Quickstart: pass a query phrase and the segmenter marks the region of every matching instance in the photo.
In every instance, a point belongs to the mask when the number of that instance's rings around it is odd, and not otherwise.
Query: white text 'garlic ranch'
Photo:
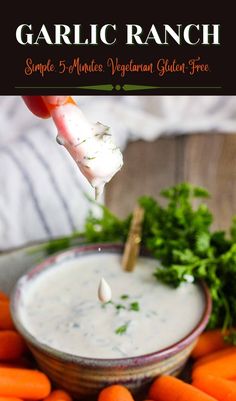
[[[198,45],[220,45],[220,24],[183,24],[179,23],[172,26],[168,24],[153,24],[148,27],[144,27],[138,24],[126,24],[122,26],[108,23],[103,25],[95,24],[90,24],[86,26],[81,24],[65,25],[67,24],[54,24],[50,26],[42,25],[37,29],[31,24],[22,23],[16,28],[16,40],[21,45],[63,45],[97,45],[102,44],[110,46],[119,43],[118,36],[122,32],[123,39],[122,43],[126,45],[137,45],[141,46],[152,45],[165,45],[173,44],[177,45],[186,44],[191,46]]]

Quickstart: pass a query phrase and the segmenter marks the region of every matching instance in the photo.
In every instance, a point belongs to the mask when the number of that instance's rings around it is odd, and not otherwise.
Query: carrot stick
[[[236,399],[236,383],[232,381],[213,376],[208,375],[206,376],[199,376],[193,383],[194,386],[208,394],[214,397],[219,401],[235,401]]]
[[[12,368],[6,368],[0,367],[0,395],[5,397],[17,397],[25,399],[35,400],[39,400],[48,396],[51,390],[51,386],[49,380],[45,374],[39,371],[35,370]]]
[[[152,385],[149,391],[149,397],[155,401],[215,401],[215,399],[189,384],[186,383],[174,377],[170,376],[163,376],[156,379]]]
[[[0,396],[0,401],[22,401],[22,399],[14,397],[4,397]]]
[[[7,300],[0,300],[0,331],[1,329],[4,330],[13,329],[14,327],[10,312],[9,301]]]
[[[199,377],[201,376],[208,375],[212,375],[214,376],[223,378],[228,379],[232,378],[236,376],[236,354],[234,351],[232,354],[226,355],[218,358],[196,367],[193,371],[193,372],[192,376],[194,380]]]
[[[72,399],[70,395],[66,392],[63,390],[58,389],[51,392],[48,397],[45,398],[44,401],[72,401]]]
[[[10,299],[8,297],[4,292],[0,291],[0,300],[3,301],[7,301]]]
[[[229,355],[235,352],[236,354],[236,347],[234,346],[228,348],[219,350],[220,351],[213,352],[204,356],[200,358],[194,363],[193,368],[194,369],[199,366],[204,365],[204,364],[214,360],[216,360],[224,356]]]
[[[10,330],[3,330],[5,331],[0,331],[0,360],[14,360],[20,358],[26,349],[25,344],[22,338],[16,331]]]
[[[222,330],[218,329],[214,330],[207,331],[201,334],[195,347],[192,352],[191,356],[194,358],[198,358],[221,349],[229,347],[229,346],[224,340],[224,335],[228,334],[227,333],[227,332],[222,333]]]

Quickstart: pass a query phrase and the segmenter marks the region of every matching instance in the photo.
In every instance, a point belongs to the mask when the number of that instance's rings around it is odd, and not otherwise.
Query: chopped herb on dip
[[[123,325],[117,328],[115,331],[116,334],[123,335],[125,333],[126,333],[129,323],[128,321],[127,323],[126,323]]]
[[[132,302],[130,305],[129,310],[134,311],[139,311],[140,309],[139,303],[137,302]]]

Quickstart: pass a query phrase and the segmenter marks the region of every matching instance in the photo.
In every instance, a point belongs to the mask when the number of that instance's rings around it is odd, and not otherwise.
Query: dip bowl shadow
[[[57,386],[66,390],[75,398],[85,400],[87,399],[92,400],[103,387],[117,383],[125,385],[134,393],[141,391],[156,377],[164,374],[175,375],[179,374],[186,362],[196,342],[198,337],[207,325],[211,311],[211,299],[209,291],[204,283],[198,284],[202,289],[205,300],[205,306],[204,311],[200,320],[190,333],[179,341],[168,347],[159,351],[135,357],[115,359],[101,359],[80,357],[63,352],[41,343],[35,337],[31,335],[23,325],[19,316],[19,310],[22,294],[25,289],[25,284],[34,278],[52,265],[81,256],[97,252],[98,248],[101,248],[103,252],[116,253],[122,254],[123,246],[118,244],[106,244],[81,245],[80,246],[50,257],[43,262],[32,269],[17,282],[11,297],[11,309],[14,322],[17,329],[24,338],[28,346],[32,352],[39,366]],[[141,256],[148,256],[144,251]]]

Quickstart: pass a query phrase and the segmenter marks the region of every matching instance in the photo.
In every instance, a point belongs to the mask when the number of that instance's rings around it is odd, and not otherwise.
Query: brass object
[[[122,261],[122,266],[124,270],[130,272],[134,270],[137,258],[139,254],[140,248],[141,238],[142,224],[144,216],[144,209],[139,206],[136,206],[134,210],[129,232],[127,240],[125,246]]]

